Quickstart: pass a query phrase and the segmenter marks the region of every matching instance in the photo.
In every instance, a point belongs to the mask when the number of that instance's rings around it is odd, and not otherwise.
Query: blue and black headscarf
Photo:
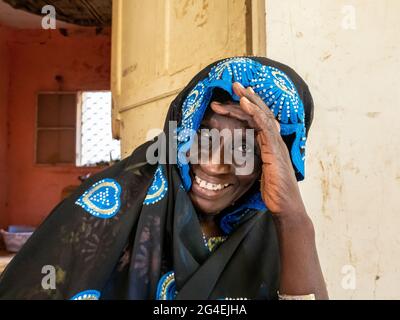
[[[215,88],[221,89],[228,93],[236,102],[240,100],[232,90],[232,83],[239,82],[245,87],[252,87],[274,114],[280,125],[282,135],[287,143],[296,176],[299,181],[304,179],[305,173],[305,156],[306,134],[312,120],[313,104],[311,96],[308,91],[302,93],[301,97],[293,80],[283,71],[273,64],[262,64],[262,58],[235,57],[222,60],[215,64],[204,78],[192,88],[182,105],[182,115],[178,129],[178,154],[186,154],[191,145],[193,135],[199,128]],[[221,228],[227,233],[232,232],[232,224],[237,224],[246,209],[266,210],[267,209],[261,198],[261,194],[257,192],[248,196],[241,204],[225,215],[221,222]],[[184,188],[189,191],[192,183],[189,173],[190,168],[189,164],[180,162],[181,157],[178,156],[178,166],[180,170]],[[307,96],[306,104],[307,110],[307,124],[305,107],[303,100],[304,96]],[[289,69],[285,65],[284,69]]]
[[[234,207],[228,208],[222,213],[221,227],[228,237],[213,253],[205,246],[198,217],[187,193],[191,186],[189,175],[189,166],[183,163],[150,165],[146,159],[146,151],[153,141],[144,144],[135,150],[132,155],[106,170],[90,178],[72,195],[57,206],[17,255],[0,278],[0,298],[25,299],[220,299],[230,298],[276,299],[279,285],[279,252],[275,229],[271,217],[256,188],[252,188]],[[215,87],[224,90],[237,100],[232,90],[232,82],[238,81],[246,87],[251,86],[273,112],[281,125],[281,134],[289,150],[298,181],[304,179],[304,157],[306,137],[313,118],[313,102],[306,84],[293,70],[284,65],[262,57],[236,57],[215,62],[198,73],[172,103],[167,116],[165,128],[167,133],[169,120],[178,121],[178,148],[176,156],[188,149],[191,143],[190,132],[197,130],[208,107]],[[43,286],[43,266],[53,266],[56,273],[55,286]]]

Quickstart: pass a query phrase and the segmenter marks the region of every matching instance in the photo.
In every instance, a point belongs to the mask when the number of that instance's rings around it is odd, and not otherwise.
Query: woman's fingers
[[[240,97],[240,109],[235,105],[223,104],[216,102],[212,102],[211,105],[212,110],[218,114],[232,117],[242,121],[248,122],[249,126],[259,132],[261,131],[266,136],[266,140],[279,140],[280,136],[280,124],[276,121],[273,113],[259,96],[254,91],[251,87],[245,88],[238,82],[234,82],[232,86],[233,92]]]
[[[241,83],[237,82],[234,82],[232,86],[233,92],[240,98],[244,96],[246,90]]]
[[[240,106],[244,112],[251,116],[255,124],[254,128],[257,128],[257,140],[261,150],[261,155],[263,163],[267,165],[279,162],[283,163],[284,162],[288,163],[288,159],[287,151],[285,154],[286,147],[279,133],[277,123],[279,126],[272,113],[269,114],[263,111],[262,107],[260,107],[249,101],[244,95],[240,101]]]
[[[277,154],[281,154],[282,145],[284,144],[279,132],[280,132],[280,126],[273,113],[259,96],[254,91],[251,87],[245,88],[239,83],[235,82],[232,86],[233,92],[240,97],[240,109],[253,120],[251,122],[251,127],[257,131],[257,140],[260,146],[264,165],[276,161]],[[230,115],[235,114],[232,111]]]
[[[261,107],[249,101],[248,97],[242,97],[240,101],[240,106],[244,112],[251,116],[259,129],[267,133],[268,135],[273,137],[280,136],[279,131],[280,127],[278,122],[275,119],[273,113],[269,110],[267,106]],[[268,109],[269,112],[265,112],[263,109]]]
[[[264,113],[265,114],[269,117],[273,118],[276,126],[278,130],[278,134],[280,131],[280,125],[278,121],[276,121],[273,113],[269,108],[264,102],[261,97],[257,95],[251,87],[245,88],[238,82],[234,82],[232,86],[234,93],[237,95],[242,99],[242,98],[246,98],[249,102],[255,105],[256,107],[254,111],[250,108],[251,109],[247,108],[247,113],[252,115],[253,116]]]
[[[251,116],[250,116],[243,111],[239,106],[240,105],[226,104],[221,104],[217,102],[211,102],[210,106],[214,112],[221,115],[228,116],[234,118],[238,120],[247,122],[250,127],[253,128],[254,126],[254,122]]]
[[[216,113],[222,115],[229,115],[229,110],[226,108],[221,104],[217,102],[213,101],[212,101],[210,105],[211,109]]]
[[[271,112],[264,102],[254,91],[251,87],[244,88],[243,85],[238,82],[234,82],[232,86],[234,92],[239,98],[246,97],[248,100],[261,108],[265,107],[265,109]]]

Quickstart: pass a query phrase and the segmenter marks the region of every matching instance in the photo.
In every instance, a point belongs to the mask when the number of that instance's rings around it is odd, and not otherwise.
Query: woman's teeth
[[[204,180],[203,180],[197,176],[195,176],[195,180],[200,187],[204,189],[211,190],[215,190],[213,191],[220,190],[221,190],[229,186],[229,184],[215,184],[208,182]]]

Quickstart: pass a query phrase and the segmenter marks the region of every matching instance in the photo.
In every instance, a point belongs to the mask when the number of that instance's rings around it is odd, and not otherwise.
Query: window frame
[[[84,171],[86,171],[89,169],[100,169],[107,168],[109,165],[102,165],[80,166],[77,164],[81,162],[81,131],[82,109],[82,97],[83,93],[88,92],[108,92],[113,93],[109,90],[103,90],[79,90],[57,91],[37,91],[36,95],[34,133],[33,163],[34,167],[45,168],[72,168]],[[73,163],[64,163],[60,162],[52,163],[38,163],[37,155],[38,141],[38,132],[42,129],[38,126],[39,104],[39,94],[74,94],[76,97],[76,107],[75,132],[75,157]]]
[[[42,94],[55,94],[59,95],[64,94],[69,94],[69,95],[73,94],[76,96],[77,106],[79,97],[78,91],[69,90],[71,91],[37,91],[36,94],[35,118],[34,129],[35,129],[34,136],[34,146],[33,150],[34,154],[34,166],[39,167],[67,167],[71,168],[76,167],[76,150],[77,146],[75,141],[75,160],[74,163],[65,163],[61,162],[51,163],[38,163],[37,155],[38,143],[38,132],[42,129],[46,130],[46,128],[41,128],[38,126],[39,104],[39,96]],[[70,129],[75,131],[75,139],[76,141],[76,137],[78,128],[78,124],[79,123],[75,122],[75,128],[70,128]],[[62,129],[62,127],[58,128],[53,129]],[[78,111],[76,108],[76,112]]]

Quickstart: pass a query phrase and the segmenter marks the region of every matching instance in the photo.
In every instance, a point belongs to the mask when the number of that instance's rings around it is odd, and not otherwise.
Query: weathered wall
[[[6,155],[7,141],[7,114],[8,98],[9,76],[9,52],[7,44],[9,31],[6,27],[0,25],[0,227],[7,225],[6,216],[6,199],[7,189],[6,185],[7,181]]]
[[[177,93],[181,91],[195,74],[208,64],[220,58],[249,53],[249,38],[245,30],[250,28],[246,14],[246,0],[180,1],[164,1],[116,0],[113,3],[113,48],[112,87],[114,103],[114,121],[117,117],[121,122],[120,132],[122,153],[123,158],[130,155],[134,149],[145,141],[149,130],[155,128],[163,128],[165,117],[170,103]],[[154,21],[157,21],[157,28],[154,28]],[[258,18],[253,16],[254,22]],[[256,38],[253,44],[257,44]]]
[[[307,179],[301,186],[308,209],[314,220],[317,230],[319,252],[331,297],[342,299],[400,299],[400,216],[398,212],[398,199],[400,192],[400,170],[398,158],[400,151],[400,124],[398,120],[400,104],[399,76],[400,66],[400,21],[398,15],[400,11],[400,0],[341,0],[331,1],[309,0],[267,0],[267,51],[269,57],[289,64],[301,74],[308,83],[315,100],[315,120],[308,143]],[[352,289],[351,269],[355,271],[355,285]]]
[[[86,31],[75,30],[66,37],[62,35],[57,31],[31,30],[13,30],[8,40],[10,57],[9,67],[10,77],[8,112],[9,132],[9,147],[7,151],[7,170],[8,174],[7,195],[8,208],[6,212],[9,224],[25,224],[38,225],[48,214],[53,207],[60,201],[62,190],[66,186],[79,184],[78,176],[88,172],[94,172],[98,170],[77,168],[73,166],[39,166],[34,164],[36,96],[39,91],[110,90],[110,35],[95,35],[93,28]],[[63,83],[59,84],[55,79],[56,74],[63,77]]]

